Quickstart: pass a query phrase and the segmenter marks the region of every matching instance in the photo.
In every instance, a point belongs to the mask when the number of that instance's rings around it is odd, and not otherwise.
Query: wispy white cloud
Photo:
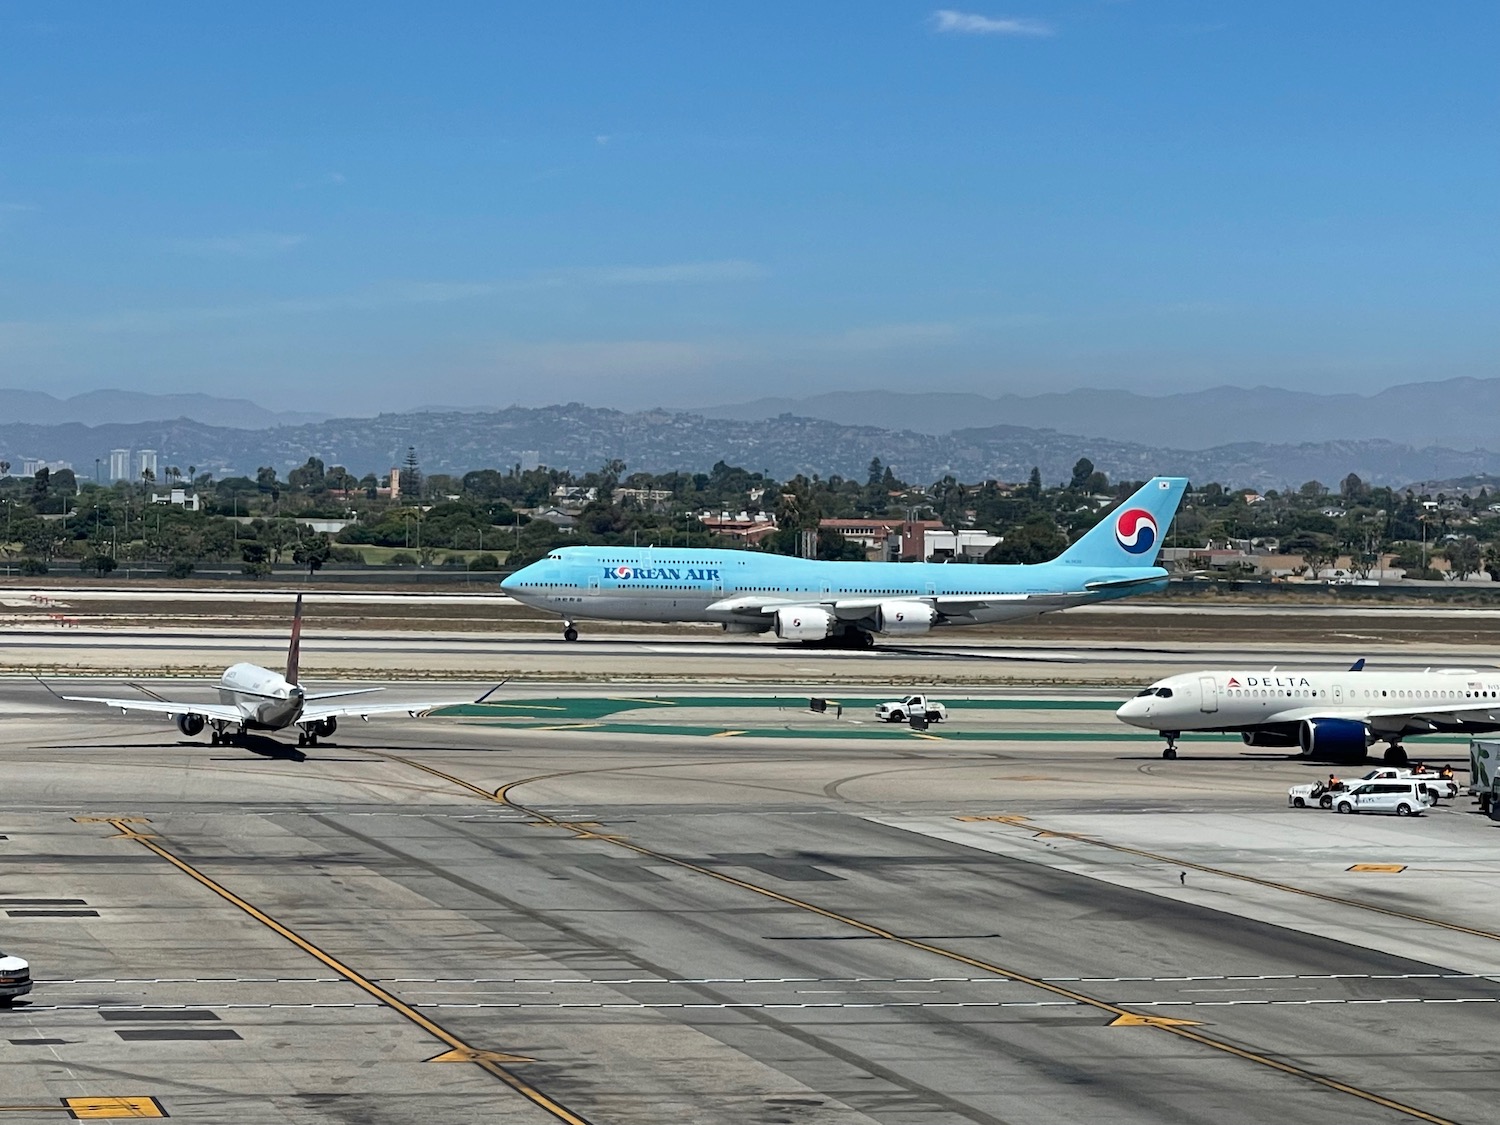
[[[610,286],[717,283],[751,280],[764,276],[767,271],[758,264],[747,260],[732,259],[728,260],[675,263],[646,266],[592,267],[566,272],[559,276],[592,284]]]
[[[1021,17],[993,17],[947,9],[934,11],[930,23],[937,33],[976,35],[996,35],[1026,37],[1045,37],[1055,34],[1052,26],[1041,20]]]
[[[288,253],[306,241],[305,235],[264,232],[256,232],[237,235],[174,240],[171,245],[176,252],[195,256],[252,259],[266,259]]]

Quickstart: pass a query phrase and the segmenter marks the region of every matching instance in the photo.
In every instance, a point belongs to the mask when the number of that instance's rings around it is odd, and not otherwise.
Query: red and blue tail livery
[[[1128,554],[1139,555],[1153,554],[1158,540],[1158,530],[1155,520],[1149,511],[1139,508],[1126,508],[1115,517],[1115,539]]]

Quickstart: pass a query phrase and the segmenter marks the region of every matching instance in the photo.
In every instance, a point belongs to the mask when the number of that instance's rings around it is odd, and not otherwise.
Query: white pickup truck
[[[29,964],[23,959],[0,951],[0,1006],[7,1006],[15,999],[30,992],[32,988]]]
[[[923,715],[929,723],[946,721],[948,711],[942,703],[928,699],[925,695],[913,694],[900,700],[879,704],[874,711],[878,721],[897,723],[906,722],[913,715]]]

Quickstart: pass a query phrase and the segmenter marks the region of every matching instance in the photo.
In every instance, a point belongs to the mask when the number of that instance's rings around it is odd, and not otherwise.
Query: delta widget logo
[[[1131,555],[1144,555],[1153,550],[1157,544],[1159,532],[1155,519],[1150,512],[1140,508],[1131,508],[1120,513],[1115,520],[1115,537],[1121,548]]]

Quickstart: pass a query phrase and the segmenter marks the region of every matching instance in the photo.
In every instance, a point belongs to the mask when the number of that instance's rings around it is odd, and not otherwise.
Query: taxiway
[[[1490,1029],[1500,997],[1500,846],[1491,823],[1462,802],[1413,821],[1355,819],[1285,808],[1284,789],[1316,768],[1221,741],[1186,744],[1178,762],[1160,762],[1151,739],[1114,726],[1107,693],[992,691],[924,735],[806,712],[795,698],[765,704],[676,683],[640,695],[574,686],[516,689],[511,714],[350,725],[305,756],[268,740],[247,750],[212,748],[163,724],[62,709],[31,684],[0,686],[0,854],[4,945],[31,958],[38,983],[29,1003],[0,1014],[0,1079],[15,1120],[54,1121],[65,1097],[149,1096],[176,1119],[205,1122],[470,1121],[937,1123],[1487,1121],[1492,1103]],[[1431,761],[1462,753],[1438,743]]]

